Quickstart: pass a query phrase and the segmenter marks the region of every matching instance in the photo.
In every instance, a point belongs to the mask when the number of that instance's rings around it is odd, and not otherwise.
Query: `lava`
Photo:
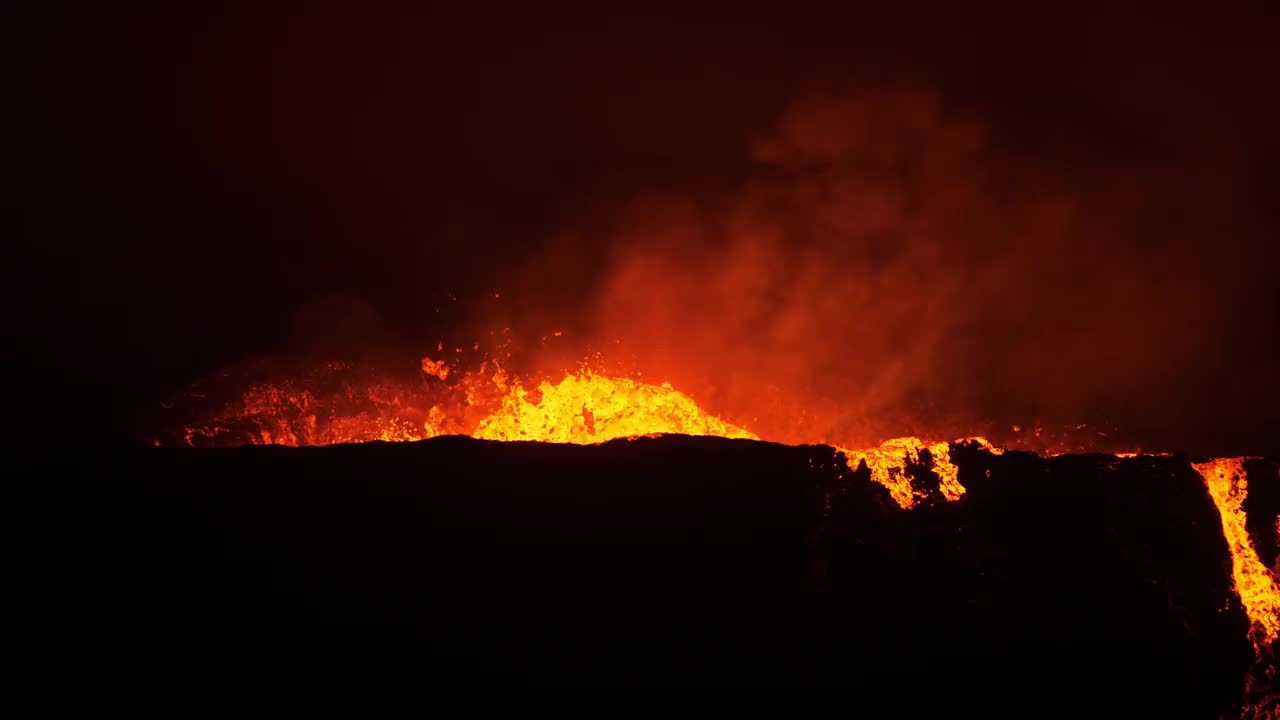
[[[932,469],[938,477],[940,490],[947,501],[957,501],[966,490],[958,481],[958,469],[950,460],[950,442],[927,443],[915,437],[903,437],[886,440],[876,447],[854,450],[836,446],[837,450],[845,455],[851,468],[856,467],[860,461],[867,464],[873,480],[886,487],[897,504],[904,509],[910,509],[925,498],[923,491],[913,488],[905,471],[907,464],[923,464],[922,452],[927,451],[932,461]],[[982,437],[963,438],[958,441],[974,442],[993,452],[1001,453]]]
[[[486,360],[473,372],[455,373],[443,360],[422,359],[422,384],[320,378],[254,385],[201,424],[186,428],[184,439],[187,445],[279,444],[293,446],[379,441],[410,441],[459,433],[480,439],[588,444],[656,434],[683,434],[759,440],[757,433],[705,411],[691,396],[664,382],[656,384],[586,369],[565,373],[557,380],[544,379],[531,387],[510,376],[500,364]],[[873,480],[886,487],[897,504],[906,510],[920,503],[926,495],[912,485],[907,469],[913,464],[928,467],[938,476],[941,493],[947,501],[957,500],[966,492],[958,480],[958,469],[950,461],[950,442],[899,436],[862,449],[826,436],[806,440],[835,446],[853,469],[865,461]],[[993,446],[983,438],[962,438],[994,451]],[[329,370],[349,369],[338,365]]]
[[[377,441],[411,441],[452,434],[491,440],[588,444],[666,433],[771,440],[703,409],[693,397],[664,382],[657,384],[583,367],[527,386],[496,361],[486,359],[475,371],[458,372],[444,362],[424,357],[418,383],[353,378],[340,375],[351,367],[331,364],[327,374],[292,381],[256,384],[198,423],[186,428],[182,439],[190,446],[254,444],[313,445]],[[1251,637],[1261,664],[1280,635],[1280,590],[1270,570],[1261,563],[1246,530],[1243,503],[1248,490],[1243,458],[1227,458],[1193,465],[1205,481],[1221,516],[1223,531],[1232,555],[1234,584],[1251,622]],[[873,480],[887,488],[892,499],[903,509],[915,508],[927,499],[927,492],[912,484],[912,472],[931,471],[938,477],[938,490],[947,502],[959,500],[965,493],[956,465],[951,460],[952,442],[905,436],[862,447],[826,436],[800,439],[804,442],[831,445],[844,456],[849,469],[865,463]],[[1036,449],[1045,456],[1081,450],[1057,442]],[[976,444],[995,455],[1004,452],[980,436],[952,441]],[[1141,452],[1119,452],[1116,457],[1133,457]],[[1034,438],[1041,438],[1040,427],[1034,428]]]
[[[567,375],[556,384],[544,381],[533,391],[526,391],[519,382],[514,383],[497,411],[480,422],[473,434],[476,438],[494,440],[524,440],[584,444],[651,434],[673,433],[759,440],[755,434],[705,412],[688,396],[674,389],[667,383],[655,385],[624,378],[611,378],[584,372]]]
[[[1246,528],[1246,517],[1243,504],[1247,494],[1247,477],[1244,468],[1245,457],[1212,460],[1193,465],[1203,478],[1220,513],[1224,535],[1230,547],[1233,564],[1233,576],[1237,592],[1253,624],[1251,635],[1259,650],[1280,638],[1280,588],[1269,570],[1263,564],[1253,546]]]
[[[1235,589],[1250,619],[1250,635],[1255,653],[1255,664],[1245,679],[1246,698],[1257,696],[1274,700],[1271,689],[1276,677],[1275,646],[1280,636],[1280,589],[1273,574],[1262,564],[1249,536],[1243,504],[1247,494],[1248,479],[1244,464],[1248,457],[1216,459],[1192,465],[1203,479],[1220,514],[1224,536],[1227,541],[1232,559],[1232,571]],[[1251,705],[1245,709],[1257,711],[1260,706]],[[1280,518],[1276,519],[1280,533]]]

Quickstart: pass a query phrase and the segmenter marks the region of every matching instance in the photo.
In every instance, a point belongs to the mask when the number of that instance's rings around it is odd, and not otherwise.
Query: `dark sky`
[[[24,413],[112,437],[128,415],[186,381],[250,355],[393,345],[413,351],[494,320],[537,333],[552,325],[601,342],[615,329],[662,361],[654,333],[739,356],[750,346],[787,380],[856,384],[866,412],[890,412],[906,393],[866,390],[890,382],[958,405],[1106,414],[1172,446],[1209,451],[1280,453],[1280,250],[1280,163],[1277,24],[1265,4],[1214,7],[1211,13],[1114,11],[1103,4],[1065,3],[1058,9],[848,3],[767,10],[532,7],[498,16],[447,6],[373,10],[259,3],[69,8],[39,2],[13,16],[12,33],[17,228],[7,321]],[[666,307],[740,307],[707,287],[737,287],[726,269],[799,268],[782,279],[742,270],[761,294],[730,335],[695,319],[668,333]],[[902,322],[925,312],[936,332],[900,339]],[[795,289],[808,282],[839,287],[832,302]],[[692,383],[715,368],[680,368]],[[806,346],[814,360],[782,365]]]

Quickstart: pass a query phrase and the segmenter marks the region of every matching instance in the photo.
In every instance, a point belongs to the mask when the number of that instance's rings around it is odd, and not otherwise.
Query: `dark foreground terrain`
[[[848,472],[830,449],[675,436],[586,447],[490,443],[455,437],[409,444],[306,448],[254,447],[220,450],[139,449],[65,457],[23,469],[25,483],[56,490],[41,507],[32,546],[39,600],[36,647],[28,665],[38,678],[92,697],[149,696],[159,687],[204,707],[248,692],[305,693],[355,682],[432,691],[511,684],[842,685],[857,689],[841,701],[870,709],[873,698],[907,706],[938,699],[958,710],[1081,702],[1101,708],[1129,705],[1182,717],[1216,717],[1241,699],[1241,682],[1252,660],[1247,618],[1231,588],[1231,564],[1216,509],[1186,458],[1041,457],[955,449],[967,497],[903,512],[862,472]],[[1250,466],[1252,526],[1264,529],[1277,510],[1276,463],[1256,460]],[[1275,563],[1275,538],[1259,539],[1265,562]],[[916,467],[920,487],[937,486],[927,467]]]

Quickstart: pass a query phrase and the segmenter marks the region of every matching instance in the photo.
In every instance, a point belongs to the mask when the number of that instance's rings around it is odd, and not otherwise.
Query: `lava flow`
[[[330,364],[322,373],[296,381],[259,383],[186,429],[182,439],[190,446],[220,446],[249,444],[322,445],[376,441],[411,441],[452,434],[491,440],[590,444],[664,433],[770,440],[702,409],[689,395],[664,382],[658,384],[581,368],[527,387],[495,361],[484,361],[476,371],[457,373],[442,361],[424,358],[418,383],[349,377],[352,366]],[[1246,531],[1243,504],[1247,489],[1242,457],[1196,464],[1219,511],[1233,561],[1233,581],[1252,624],[1251,637],[1261,664],[1280,635],[1280,590],[1270,571],[1262,565]],[[865,463],[872,479],[887,488],[892,499],[905,510],[923,503],[926,494],[914,486],[907,468],[923,466],[937,474],[939,490],[946,501],[956,501],[966,493],[951,458],[952,441],[897,437],[865,448],[830,437],[803,438],[803,443],[830,444],[844,455],[850,469]],[[954,440],[976,444],[995,455],[1004,452],[981,437]],[[1062,454],[1062,449],[1036,448],[1044,455]],[[796,437],[782,439],[795,445]]]
[[[1247,494],[1247,478],[1244,468],[1245,458],[1226,458],[1193,465],[1204,479],[1221,516],[1223,532],[1229,546],[1233,562],[1233,576],[1237,592],[1251,620],[1251,638],[1260,656],[1268,652],[1268,648],[1280,638],[1280,591],[1275,578],[1260,560],[1249,537],[1243,503]]]

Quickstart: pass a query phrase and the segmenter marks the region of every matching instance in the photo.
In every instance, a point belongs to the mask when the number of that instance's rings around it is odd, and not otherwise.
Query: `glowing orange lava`
[[[1246,458],[1226,458],[1193,465],[1203,478],[1220,513],[1224,535],[1230,547],[1233,563],[1233,573],[1236,589],[1253,625],[1251,634],[1258,649],[1280,637],[1280,590],[1275,579],[1259,559],[1246,530],[1246,516],[1242,506],[1247,493],[1247,477],[1243,466]]]
[[[423,383],[340,381],[322,391],[319,382],[290,382],[254,385],[200,426],[186,428],[186,444],[254,444],[317,445],[377,441],[411,441],[452,434],[491,440],[587,444],[664,433],[760,440],[756,433],[703,410],[692,397],[665,383],[655,384],[585,369],[563,374],[557,381],[543,379],[531,390],[496,362],[486,361],[473,371],[458,374],[442,360],[422,359]],[[1242,503],[1247,489],[1240,458],[1197,464],[1218,506],[1233,557],[1235,583],[1262,642],[1274,640],[1280,632],[1280,594],[1268,569],[1261,565],[1244,529]],[[891,438],[871,447],[850,447],[823,437],[812,441],[834,445],[853,470],[865,461],[873,480],[887,488],[893,500],[906,510],[924,501],[926,493],[912,484],[909,469],[914,466],[934,471],[944,500],[956,501],[966,493],[951,458],[952,442],[908,437]],[[981,437],[954,441],[974,443],[992,453],[1003,452]],[[1056,455],[1066,451],[1050,445],[1041,454]],[[1133,457],[1139,453],[1121,453],[1119,457]]]
[[[589,444],[656,434],[681,434],[759,440],[758,434],[703,410],[692,397],[664,382],[656,384],[585,369],[566,373],[556,380],[543,379],[530,389],[495,362],[487,361],[471,372],[457,373],[443,361],[425,357],[420,364],[425,381],[421,386],[388,382],[340,382],[323,392],[318,381],[255,384],[202,425],[186,428],[186,444],[247,444],[322,445],[376,441],[410,441],[457,433],[487,440]],[[927,467],[938,476],[941,493],[947,501],[957,500],[966,492],[958,480],[958,469],[950,461],[950,443],[903,436],[861,449],[841,446],[823,437],[814,440],[835,445],[853,469],[865,461],[874,480],[887,488],[895,502],[906,510],[920,503],[926,495],[912,486],[907,470],[912,464]],[[967,439],[995,452],[999,452],[982,438]]]
[[[756,435],[705,412],[689,397],[666,383],[655,385],[624,378],[611,378],[585,372],[567,375],[557,383],[543,382],[533,391],[526,391],[519,382],[513,383],[498,409],[480,422],[472,435],[480,440],[523,440],[583,444],[597,443],[614,439],[664,433],[714,436],[745,439],[759,439]]]
[[[1244,464],[1248,457],[1217,459],[1193,465],[1204,480],[1220,515],[1224,534],[1230,550],[1235,589],[1250,619],[1250,635],[1255,651],[1255,665],[1245,677],[1246,716],[1272,717],[1271,712],[1262,707],[1274,701],[1274,696],[1267,686],[1274,687],[1276,668],[1273,648],[1280,635],[1280,590],[1275,577],[1262,563],[1251,542],[1246,526],[1246,514],[1243,508],[1248,482]],[[1255,695],[1259,696],[1260,703],[1256,705],[1247,701]],[[1276,522],[1280,529],[1280,517]]]
[[[922,462],[921,452],[927,450],[932,459],[934,473],[938,475],[941,492],[948,502],[958,500],[966,490],[958,481],[958,469],[950,460],[950,442],[927,443],[915,437],[902,437],[884,441],[878,447],[856,450],[839,447],[835,448],[845,455],[851,468],[856,468],[860,461],[867,464],[873,480],[886,487],[897,504],[904,509],[909,509],[924,499],[924,493],[913,488],[905,471],[908,464]],[[982,438],[966,439],[990,449],[995,449]]]
[[[484,361],[476,370],[461,373],[441,360],[422,359],[419,382],[308,380],[257,384],[185,432],[187,445],[275,444],[314,445],[377,441],[411,441],[443,435],[464,435],[487,440],[588,444],[666,433],[760,440],[756,433],[703,410],[692,397],[664,382],[656,384],[585,368],[527,386],[494,361]],[[1229,458],[1193,465],[1205,481],[1218,510],[1232,558],[1234,585],[1251,622],[1250,636],[1262,664],[1280,635],[1280,594],[1275,577],[1260,561],[1246,530],[1243,503],[1248,489],[1243,458]],[[956,501],[966,493],[951,455],[954,443],[907,436],[890,439],[869,447],[847,447],[829,437],[789,437],[785,440],[828,444],[844,455],[849,469],[867,464],[871,479],[887,488],[892,499],[905,510],[926,501],[927,492],[912,484],[912,473],[931,471],[938,477],[938,488],[945,501]],[[1088,447],[1062,438],[1043,437],[1039,425],[1030,430],[1038,444],[1034,448],[1043,456],[1088,451]],[[979,436],[953,441],[974,444],[995,455],[1004,452]],[[1133,458],[1142,451],[1116,453],[1117,458]],[[347,368],[334,364],[330,370]]]

